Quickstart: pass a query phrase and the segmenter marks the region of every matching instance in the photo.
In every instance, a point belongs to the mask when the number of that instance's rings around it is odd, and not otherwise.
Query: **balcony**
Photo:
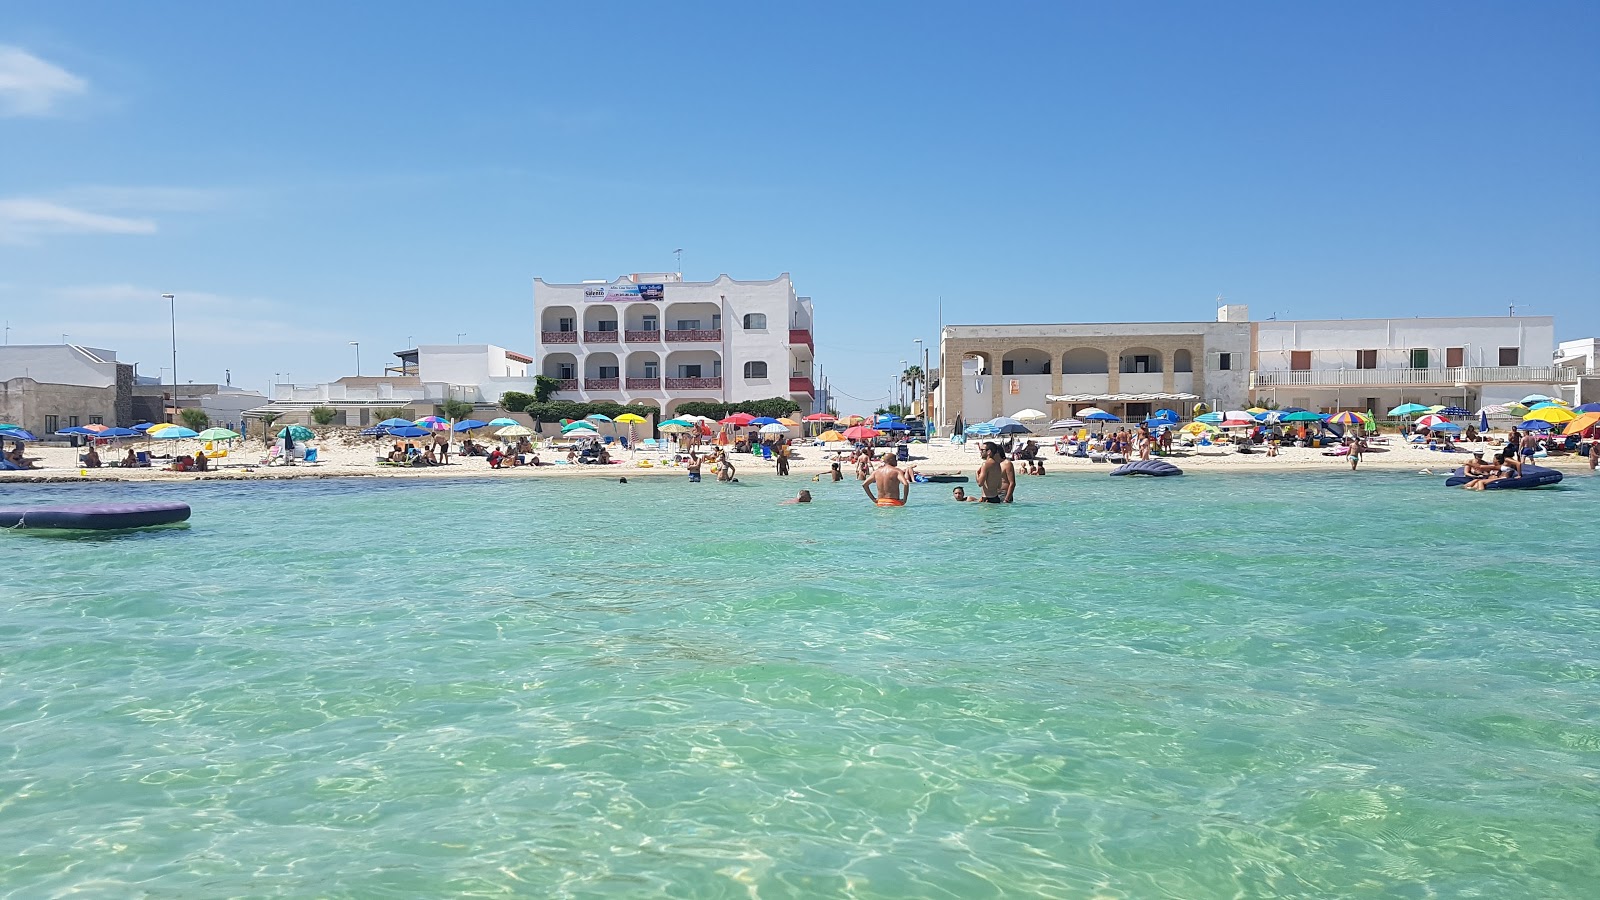
[[[722,386],[722,377],[669,377],[665,379],[665,386],[667,391],[692,390],[720,390]]]
[[[636,377],[630,376],[625,379],[625,386],[628,391],[659,391],[661,388],[661,379],[658,377]]]
[[[586,391],[616,391],[620,390],[620,379],[616,377],[608,378],[595,378],[591,377],[584,380],[584,386]]]
[[[584,333],[584,343],[618,343],[620,335],[616,330],[607,331],[586,331]]]
[[[1567,383],[1575,379],[1575,370],[1567,367],[1539,366],[1517,366],[1512,367],[1391,368],[1387,369],[1322,369],[1291,371],[1251,372],[1251,388],[1299,387],[1392,386],[1463,386],[1488,383],[1524,383],[1532,385],[1549,385]]]
[[[791,345],[800,344],[804,344],[814,352],[815,348],[811,331],[807,329],[790,328],[789,333],[789,342]]]
[[[661,334],[659,330],[644,330],[640,331],[632,330],[625,331],[625,340],[629,343],[655,343],[661,341]]]
[[[722,329],[699,329],[695,330],[666,330],[665,339],[669,342],[715,342],[720,343],[722,339]]]
[[[569,378],[565,379],[557,379],[556,391],[566,391],[575,392],[579,390],[579,381],[575,378]]]
[[[543,331],[541,334],[541,341],[546,344],[573,344],[577,343],[577,331]]]
[[[791,394],[804,394],[810,396],[815,396],[815,388],[812,380],[808,377],[791,377],[789,380],[789,390]]]

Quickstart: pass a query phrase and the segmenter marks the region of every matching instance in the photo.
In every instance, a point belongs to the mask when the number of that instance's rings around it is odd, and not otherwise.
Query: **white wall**
[[[1554,345],[1554,325],[1552,317],[1464,317],[1438,318],[1266,321],[1258,323],[1258,350],[1254,369],[1267,372],[1290,371],[1290,350],[1312,350],[1312,370],[1355,369],[1357,350],[1378,350],[1378,368],[1410,368],[1410,349],[1430,349],[1429,368],[1445,368],[1447,348],[1463,347],[1466,367],[1498,367],[1498,350],[1503,347],[1519,347],[1519,366],[1549,366]]]
[[[506,348],[485,344],[462,345],[427,345],[418,347],[418,374],[423,380],[473,386],[489,378],[523,378],[528,376],[526,364],[506,357]]]
[[[0,382],[20,377],[28,377],[39,383],[99,387],[115,386],[116,368],[115,353],[110,351],[59,345],[0,345]]]

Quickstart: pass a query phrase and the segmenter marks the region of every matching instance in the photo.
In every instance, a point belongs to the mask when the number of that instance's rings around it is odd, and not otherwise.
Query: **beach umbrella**
[[[290,425],[279,431],[277,437],[283,437],[288,436],[298,441],[307,441],[315,438],[314,433],[307,427],[300,425]]]
[[[779,417],[776,423],[789,427],[799,427],[801,423],[786,417]]]
[[[70,427],[58,430],[55,434],[59,436],[86,436],[96,434],[86,428],[79,426],[70,426]]]
[[[846,440],[869,440],[879,436],[880,432],[874,428],[864,425],[859,425],[848,428],[843,435]]]
[[[117,428],[109,428],[104,431],[97,433],[97,438],[108,439],[118,439],[138,437],[142,435],[133,429],[116,427]]]
[[[414,424],[411,420],[407,420],[400,418],[388,418],[376,424],[374,427],[383,428],[410,426]]]
[[[1328,420],[1331,424],[1350,425],[1365,425],[1366,421],[1364,417],[1358,413],[1350,411],[1344,411],[1334,415]]]
[[[659,431],[670,434],[675,434],[690,433],[695,431],[697,426],[695,424],[680,420],[669,420],[657,426]]]
[[[1600,411],[1582,413],[1566,424],[1563,431],[1563,435],[1573,435],[1581,432],[1600,423]]]
[[[964,434],[972,436],[993,436],[998,434],[999,432],[997,427],[987,422],[983,422],[969,426],[964,430]]]
[[[147,433],[150,428],[155,427],[154,423],[145,422],[141,422],[130,427],[134,430],[143,433]]]
[[[238,433],[222,427],[211,427],[199,433],[199,439],[208,441],[227,440],[235,439],[241,437]]]
[[[858,415],[848,415],[835,420],[837,423],[849,426],[862,424],[866,421],[865,417]]]
[[[488,425],[492,427],[506,427],[520,424],[517,420],[506,417],[498,417],[489,421]]]
[[[1549,406],[1531,411],[1523,418],[1523,422],[1534,421],[1544,421],[1554,424],[1562,424],[1572,421],[1578,416],[1566,407],[1554,406]]]
[[[736,412],[720,420],[720,424],[727,425],[732,425],[741,427],[749,425],[757,418],[745,412]]]
[[[1487,412],[1480,412],[1479,427],[1479,432],[1486,432],[1490,429]]]
[[[530,429],[520,424],[515,424],[501,428],[495,432],[495,436],[503,438],[512,437],[523,437],[530,436],[535,433]]]
[[[634,413],[625,413],[615,418],[615,423],[634,425],[646,423],[648,420],[642,416]]]
[[[744,425],[757,426],[764,426],[778,423],[777,419],[770,417],[759,417],[748,420]]]
[[[1204,424],[1216,425],[1222,422],[1224,418],[1223,414],[1219,412],[1209,412],[1197,416],[1195,421]]]
[[[1258,407],[1252,407],[1244,411],[1251,415],[1255,416],[1268,411],[1266,408]]]
[[[818,422],[831,423],[836,421],[836,418],[830,414],[825,412],[811,414],[804,417],[804,421],[811,422]]]
[[[154,432],[156,439],[167,440],[193,438],[198,438],[198,433],[190,429],[179,426],[173,426],[173,427],[162,429],[158,432]]]
[[[176,427],[174,423],[166,422],[161,423],[156,423],[149,425],[141,430],[148,434],[156,432],[167,428]]]
[[[1076,418],[1057,419],[1049,424],[1049,430],[1056,431],[1069,430],[1081,427],[1086,423]]]
[[[1005,424],[994,426],[997,434],[1031,434],[1031,431],[1023,424],[1016,422],[1010,422]]]
[[[1440,415],[1452,417],[1469,415],[1470,411],[1461,407],[1452,405],[1441,408],[1435,412]]]
[[[1567,408],[1567,404],[1557,401],[1544,401],[1536,403],[1529,407],[1530,410],[1536,410],[1553,407]]]
[[[420,427],[429,427],[436,423],[444,423],[448,424],[448,420],[438,416],[428,416],[416,420],[412,423]]]
[[[1431,428],[1441,424],[1447,424],[1449,420],[1434,414],[1429,414],[1420,417],[1415,421],[1414,425],[1420,428],[1422,427]]]
[[[1049,418],[1048,414],[1033,408],[1028,408],[1012,414],[1010,418],[1026,423],[1044,421]]]
[[[603,414],[597,413],[593,413],[585,417],[585,421],[596,422],[612,422],[613,420],[609,417]]]
[[[1388,411],[1387,415],[1390,417],[1404,417],[1408,418],[1413,415],[1426,412],[1428,408],[1420,404],[1414,403],[1405,403]]]
[[[86,431],[96,433],[108,430],[110,426],[107,426],[103,424],[95,423],[85,426],[83,426]]]
[[[1438,432],[1442,431],[1449,432],[1459,432],[1462,430],[1460,426],[1454,423],[1446,421],[1442,421],[1430,427],[1430,431]]]
[[[1520,423],[1521,430],[1530,432],[1551,430],[1554,426],[1551,422],[1540,420],[1529,420]]]
[[[561,431],[563,435],[576,432],[583,432],[598,433],[596,427],[591,423],[585,420],[574,421],[562,426]]]
[[[1552,400],[1549,396],[1537,394],[1531,394],[1521,399],[1520,404],[1527,405]]]
[[[32,433],[14,424],[7,424],[0,428],[0,438],[7,439],[27,441],[35,441],[38,439]]]
[[[1600,412],[1600,402],[1585,403],[1572,409],[1575,413],[1581,413]]]
[[[1102,422],[1112,422],[1121,421],[1121,419],[1113,414],[1095,407],[1091,407],[1080,411],[1076,414],[1077,418],[1087,421]]]
[[[430,434],[429,430],[412,424],[408,423],[400,426],[388,426],[381,429],[382,433],[395,437],[406,438],[416,438]]]
[[[1287,422],[1319,422],[1323,420],[1323,416],[1317,413],[1304,410],[1294,412],[1290,412],[1282,417],[1282,421]]]
[[[843,441],[844,439],[843,435],[836,430],[830,429],[817,436],[817,440],[825,443]]]
[[[1179,429],[1181,433],[1185,433],[1195,435],[1217,432],[1219,430],[1214,426],[1206,423],[1195,421],[1188,424]]]
[[[479,420],[469,418],[461,421],[454,424],[453,430],[457,432],[464,432],[473,430],[480,428],[487,427],[489,423]]]
[[[776,435],[788,433],[788,427],[776,422],[760,426],[758,433],[765,435]]]

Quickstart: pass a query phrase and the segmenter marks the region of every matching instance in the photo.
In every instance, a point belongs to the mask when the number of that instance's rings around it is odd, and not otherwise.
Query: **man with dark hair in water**
[[[981,448],[983,462],[979,466],[976,478],[980,493],[980,502],[991,503],[1003,503],[1005,483],[1001,466],[1003,452],[997,443],[987,441]]]

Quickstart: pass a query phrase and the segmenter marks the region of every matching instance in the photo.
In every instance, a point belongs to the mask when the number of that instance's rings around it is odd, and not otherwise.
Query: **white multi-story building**
[[[1264,321],[1256,323],[1256,349],[1250,387],[1257,401],[1277,401],[1279,405],[1322,410],[1345,409],[1369,410],[1379,414],[1404,403],[1455,405],[1471,409],[1518,400],[1530,394],[1557,395],[1558,386],[1573,380],[1569,369],[1550,365],[1554,344],[1554,322],[1551,317],[1448,317],[1326,320]]]
[[[668,417],[685,401],[733,402],[783,397],[794,400],[806,414],[815,402],[812,299],[796,295],[789,273],[764,281],[739,281],[723,275],[710,282],[684,282],[678,273],[626,275],[614,281],[556,285],[534,279],[534,302],[539,331],[536,355],[540,373],[562,381],[553,399],[586,401],[655,402]]]
[[[313,385],[277,384],[272,387],[272,403],[248,411],[250,418],[269,412],[278,413],[285,422],[309,422],[311,409],[319,406],[332,407],[338,415],[336,424],[368,426],[378,420],[377,410],[401,409],[416,415],[431,414],[438,405],[450,399],[488,406],[497,403],[508,390],[533,394],[537,379],[527,371],[533,360],[529,356],[491,344],[422,345],[394,353],[399,363],[385,368],[383,376],[348,376],[332,382]]]

